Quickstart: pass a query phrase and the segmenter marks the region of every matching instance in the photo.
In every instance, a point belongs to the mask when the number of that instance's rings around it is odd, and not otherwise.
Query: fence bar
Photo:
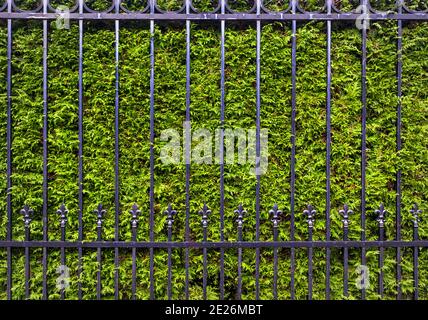
[[[131,210],[130,209],[131,217],[131,223],[132,241],[137,241],[137,236],[139,220],[138,219],[141,214],[141,212],[138,208],[137,204],[134,203]],[[132,247],[132,285],[131,283],[132,288],[132,292],[131,299],[134,300],[136,299],[136,282],[137,278],[136,271],[136,247]]]
[[[384,248],[380,246],[379,250],[379,254],[378,265],[379,269],[378,286],[378,294],[379,294],[382,299],[384,295],[384,289],[383,280],[384,274],[383,270],[384,260]],[[379,241],[384,241],[384,225],[386,213],[386,211],[384,208],[383,204],[381,204],[379,209],[375,211],[378,217],[377,220],[379,228]]]
[[[331,21],[327,21],[327,46],[326,50],[327,60],[326,72],[327,76],[326,103],[326,165],[326,214],[325,212],[326,220],[326,241],[330,240],[331,233],[330,228],[330,217],[331,203],[330,199],[331,193],[331,165],[330,161],[331,157],[331,43],[332,39],[331,30]],[[326,248],[326,286],[325,290],[326,300],[330,300],[330,266],[331,252],[330,248]],[[327,0],[327,7],[328,13],[331,13],[331,0]]]
[[[25,232],[25,240],[26,242],[30,242],[30,223],[32,219],[33,211],[28,205],[24,205],[23,209],[19,212],[23,215],[23,219]],[[25,252],[24,251],[25,257],[25,264],[24,268],[25,272],[25,298],[29,300],[30,294],[29,282],[30,280],[30,255],[29,246],[25,246],[24,248]]]
[[[271,211],[269,212],[272,217],[271,221],[273,222],[273,241],[276,242],[278,241],[278,228],[282,213],[282,211],[277,209],[279,208],[278,207],[276,203]],[[278,270],[278,249],[279,248],[275,247],[273,249],[274,259],[273,290],[273,298],[276,300],[278,296],[277,292]]]
[[[348,248],[345,247],[344,250],[344,277],[343,284],[344,282],[343,294],[346,298],[347,297],[349,296],[348,289],[348,281],[349,283],[348,277],[349,279],[348,270]],[[344,237],[343,235],[344,240],[347,240],[348,238],[348,229],[344,229]]]
[[[185,143],[184,149],[185,154],[186,166],[186,181],[185,185],[186,201],[185,199],[186,207],[185,236],[186,241],[190,241],[190,227],[189,223],[190,215],[190,159],[191,154],[190,145],[191,138],[190,109],[190,69],[191,61],[190,52],[191,30],[190,20],[186,20],[186,110]],[[189,300],[189,248],[185,248],[185,298]],[[189,0],[186,0],[185,4],[186,8],[186,13],[190,13],[190,5]]]
[[[12,20],[8,18],[7,23],[7,80],[6,84],[7,88],[7,114],[6,137],[7,158],[6,181],[7,221],[7,232],[6,239],[11,242],[13,237],[12,220],[12,182],[11,178],[12,172],[12,77],[12,32]],[[11,301],[12,297],[11,291],[12,289],[12,251],[11,247],[7,247],[7,299]],[[12,0],[7,0],[7,11],[11,13],[12,7]]]
[[[290,174],[290,240],[294,242],[295,216],[295,175],[296,147],[296,55],[297,45],[296,41],[297,25],[296,19],[292,21],[291,50],[292,55],[291,60],[291,104],[292,108],[291,113],[291,145]],[[295,249],[291,247],[290,258],[290,295],[291,299],[295,299],[295,286],[294,282],[295,262]],[[292,0],[292,13],[296,11],[296,0]]]
[[[172,263],[171,258],[172,252],[172,248],[168,247],[168,278],[167,295],[169,300],[173,299],[172,298]],[[170,203],[167,209],[164,213],[167,215],[167,220],[166,218],[167,223],[168,235],[168,241],[172,241],[172,227],[174,220],[174,216],[177,212],[176,211],[172,209],[171,205]]]
[[[207,230],[209,222],[208,218],[211,213],[211,212],[206,205],[205,203],[204,206],[199,212],[201,216],[201,222],[203,230],[203,242],[207,242]],[[206,300],[207,298],[207,274],[208,276],[207,269],[207,249],[205,246],[203,249],[203,299]]]
[[[340,240],[322,241],[316,240],[310,241],[306,240],[290,241],[241,241],[227,241],[223,242],[217,241],[198,242],[192,241],[187,242],[183,241],[172,242],[164,241],[151,242],[139,241],[135,242],[129,241],[82,241],[40,241],[36,240],[32,241],[10,241],[0,240],[0,248],[10,247],[15,248],[23,248],[27,247],[34,248],[41,248],[45,247],[52,248],[60,248],[63,246],[67,248],[113,248],[117,247],[122,248],[130,248],[134,247],[141,248],[169,248],[192,248],[196,249],[205,247],[210,248],[236,248],[240,247],[247,248],[272,248],[276,247],[281,248],[345,248],[377,248],[381,247],[388,248],[402,247],[400,248],[411,248],[415,246],[422,248],[428,248],[428,240],[406,241],[402,240],[400,241],[390,240],[386,241],[372,240],[360,241],[362,240],[352,240],[346,241]]]
[[[48,47],[48,22],[45,18],[43,21],[43,196],[43,206],[42,210],[43,228],[43,240],[48,241],[48,67],[47,63]],[[43,271],[42,297],[44,301],[48,298],[47,287],[47,248],[43,248],[43,261],[42,259]],[[46,13],[48,0],[43,0],[43,12]]]
[[[396,136],[396,150],[399,155],[401,148],[401,107],[402,85],[402,21],[398,19],[397,24],[397,96],[398,100],[397,109]],[[401,169],[399,169],[396,174],[396,240],[401,240]],[[401,248],[397,247],[396,250],[396,270],[397,292],[397,299],[401,299],[402,295],[401,282]],[[402,14],[402,8],[403,0],[397,0],[398,4],[398,12]]]
[[[225,20],[222,20],[220,26],[221,30],[220,49],[220,60],[221,58],[220,73],[221,78],[220,87],[221,92],[220,101],[220,137],[219,146],[220,168],[220,240],[224,242],[224,140],[225,98]],[[220,251],[220,300],[224,299],[224,248],[221,248]],[[225,10],[225,0],[221,0],[221,13],[224,14]]]
[[[103,12],[78,14],[73,12],[69,14],[69,20],[93,20],[97,21],[114,20],[124,20],[135,21],[139,20],[148,21],[152,20],[161,21],[214,21],[218,20],[250,22],[251,23],[255,21],[290,21],[294,20],[301,21],[354,21],[359,18],[361,19],[361,13],[333,13],[329,14],[325,13],[278,13],[263,14],[249,13],[228,13],[224,14],[216,13],[171,13],[173,12],[152,14],[146,13],[109,13]],[[374,21],[389,20],[422,21],[428,21],[428,16],[426,13],[403,13],[402,14],[392,13],[387,14],[383,13],[370,13],[370,20]],[[4,12],[0,12],[0,19],[29,19],[40,20],[45,19],[50,20],[54,20],[58,18],[58,13],[52,13],[14,12],[10,13]]]
[[[348,297],[349,295],[348,291],[349,273],[348,266],[349,268],[348,260],[349,256],[347,247],[343,247],[343,263],[344,267],[343,284],[343,293],[344,297]],[[353,213],[351,209],[350,211],[348,207],[345,203],[343,210],[340,210],[340,213],[343,217],[342,221],[343,225],[343,240],[348,242],[348,238],[349,216]]]
[[[260,231],[260,169],[260,106],[261,102],[260,95],[260,57],[261,35],[261,23],[258,19],[256,22],[256,157],[255,161],[256,179],[257,179],[256,186],[256,205],[255,209],[256,213],[256,241],[259,241]],[[260,273],[260,249],[256,248],[255,276],[255,299],[258,300],[260,295],[260,285],[259,281]],[[260,13],[261,0],[257,0],[257,14],[261,14]]]
[[[63,203],[57,211],[57,213],[60,217],[61,237],[61,241],[65,242],[66,240],[66,228],[67,218],[66,216],[68,212],[68,211]],[[59,269],[59,272],[63,275],[65,271],[66,265],[65,247],[63,246],[61,249],[60,255],[61,265]],[[66,287],[64,282],[61,282],[60,295],[61,299],[64,300],[65,298],[65,291]]]
[[[154,241],[154,116],[154,93],[155,59],[154,36],[155,29],[154,20],[150,20],[150,241]],[[152,247],[149,251],[150,257],[150,299],[154,299],[154,251]],[[154,10],[154,0],[150,0],[150,10],[153,14]]]
[[[367,48],[367,31],[365,23],[368,21],[363,21],[362,34],[362,41],[361,74],[361,97],[362,107],[361,124],[362,128],[361,135],[361,203],[360,207],[361,215],[361,240],[365,242],[366,236],[365,229],[366,221],[365,223],[366,207],[366,110],[367,106],[366,95],[366,70]],[[366,266],[366,248],[362,246],[361,251],[361,264]],[[365,300],[366,293],[364,287],[361,290],[361,298]],[[367,7],[367,0],[362,0],[362,5]]]
[[[236,299],[241,300],[242,296],[242,247],[238,247],[238,257],[237,276],[238,280],[237,285],[237,294]],[[237,220],[236,218],[238,233],[238,242],[242,242],[243,237],[242,228],[243,228],[244,216],[246,212],[243,208],[241,203],[236,211],[235,209],[235,214],[237,214]]]
[[[308,247],[308,300],[312,300],[313,282],[313,247]],[[308,230],[308,241],[311,242],[313,241],[313,232],[314,220],[316,212],[311,205],[308,205],[307,208],[302,212],[307,216]]]
[[[78,138],[79,142],[78,159],[78,185],[79,189],[78,194],[79,211],[78,212],[78,240],[83,242],[83,20],[79,20],[79,46],[78,77],[79,75],[78,84]],[[82,260],[82,248],[78,248],[78,268],[77,272],[78,276],[78,299],[82,300],[82,286],[81,277],[83,269]],[[83,0],[79,0],[79,13],[83,12]]]
[[[419,296],[419,269],[418,265],[419,253],[419,247],[414,245],[413,250],[413,283],[414,281],[413,288],[414,286],[413,296],[414,300],[418,300]],[[421,214],[421,210],[419,210],[417,204],[414,204],[413,208],[410,211],[413,216],[413,240],[416,241],[418,240],[419,236],[418,232],[419,216]]]
[[[119,194],[120,192],[119,161],[119,92],[119,51],[120,31],[120,27],[119,20],[115,20],[115,241],[119,241],[119,226],[120,204]],[[119,298],[119,249],[115,247],[114,254],[114,261],[115,267],[114,280],[115,292],[114,296],[117,301]],[[115,12],[118,13],[119,11],[120,0],[115,0]]]
[[[101,300],[101,292],[102,286],[101,282],[102,260],[102,254],[101,247],[97,247],[97,263],[98,267],[97,274],[97,289],[96,287],[97,295],[97,300]],[[103,218],[106,212],[103,208],[102,204],[99,204],[97,209],[93,211],[97,214],[97,241],[102,241],[102,230]]]

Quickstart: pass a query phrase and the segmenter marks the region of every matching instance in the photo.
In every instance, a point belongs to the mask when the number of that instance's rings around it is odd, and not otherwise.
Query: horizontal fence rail
[[[179,10],[164,10],[154,1],[147,1],[147,5],[142,9],[134,11],[126,8],[126,1],[120,1],[116,6],[116,0],[113,0],[106,10],[92,10],[84,0],[81,7],[78,1],[69,8],[65,9],[57,4],[51,4],[51,0],[46,0],[46,8],[42,4],[31,10],[22,9],[14,0],[5,1],[0,8],[0,19],[20,19],[49,20],[56,19],[66,13],[69,20],[188,20],[213,21],[217,20],[268,21],[288,21],[293,20],[300,21],[323,20],[355,20],[365,13],[370,20],[418,20],[423,21],[428,19],[428,8],[417,10],[409,8],[406,1],[397,1],[397,5],[388,10],[380,10],[368,1],[360,2],[365,6],[367,11],[361,11],[358,7],[348,10],[341,10],[339,5],[335,5],[336,1],[327,0],[323,5],[319,5],[319,10],[313,11],[303,9],[305,2],[299,0],[289,1],[286,9],[276,11],[267,9],[263,0],[248,1],[253,7],[249,10],[238,10],[231,8],[230,0],[216,1],[219,5],[213,10],[204,12],[195,7],[190,0],[176,1],[183,4]]]
[[[403,297],[400,285],[402,278],[401,262],[403,254],[401,249],[410,248],[412,253],[414,300],[419,297],[419,249],[428,247],[428,240],[420,239],[418,231],[421,211],[416,204],[411,208],[403,208],[401,200],[401,171],[397,172],[395,184],[396,198],[395,216],[391,217],[382,203],[374,212],[366,212],[366,159],[367,82],[366,77],[367,49],[367,29],[361,29],[361,195],[359,209],[345,206],[338,213],[341,218],[337,221],[332,220],[331,195],[331,86],[332,78],[331,63],[332,22],[337,21],[354,21],[362,17],[356,9],[343,13],[332,0],[327,0],[317,12],[305,11],[299,1],[290,1],[286,9],[277,12],[267,9],[263,0],[254,1],[251,9],[245,12],[236,12],[227,0],[218,1],[217,7],[211,12],[200,12],[190,0],[183,1],[181,8],[175,11],[165,11],[153,0],[147,1],[147,5],[139,11],[131,11],[119,0],[114,0],[106,11],[96,11],[80,0],[67,11],[67,19],[78,21],[79,34],[78,45],[78,159],[78,238],[72,240],[67,237],[69,211],[64,203],[57,211],[61,240],[50,240],[48,229],[49,190],[48,185],[48,138],[49,93],[48,72],[49,20],[54,20],[64,15],[50,1],[44,0],[34,10],[23,10],[12,0],[7,0],[0,8],[0,20],[7,21],[7,157],[6,180],[7,184],[6,239],[0,241],[0,248],[7,249],[7,298],[12,299],[13,253],[24,248],[25,297],[30,298],[32,248],[42,248],[42,299],[48,299],[47,273],[49,249],[60,249],[61,264],[66,265],[69,249],[76,249],[78,257],[78,279],[83,273],[84,248],[96,249],[97,268],[95,289],[97,299],[102,299],[103,250],[113,249],[114,255],[114,298],[119,299],[120,277],[119,270],[120,260],[119,249],[132,249],[132,298],[136,299],[137,249],[149,249],[149,284],[150,298],[155,299],[155,249],[167,249],[167,296],[171,300],[173,270],[172,249],[184,249],[183,264],[185,268],[184,293],[185,299],[190,297],[189,261],[190,249],[202,249],[202,298],[208,298],[207,286],[210,280],[207,269],[209,249],[219,249],[219,298],[224,299],[225,275],[225,249],[236,249],[237,262],[236,273],[237,299],[242,298],[243,249],[255,249],[254,277],[255,281],[255,298],[260,299],[260,282],[261,248],[273,249],[272,297],[277,300],[279,275],[278,267],[279,249],[290,248],[290,297],[294,300],[296,292],[295,284],[296,256],[297,249],[306,250],[308,299],[313,299],[315,249],[325,249],[325,298],[330,300],[331,262],[331,249],[340,248],[343,259],[343,297],[349,297],[349,265],[351,248],[358,248],[361,265],[365,267],[367,249],[374,248],[380,252],[377,257],[379,269],[377,291],[380,298],[384,296],[384,280],[385,248],[395,249],[397,300]],[[261,157],[261,32],[261,23],[271,21],[291,21],[291,105],[290,206],[286,210],[274,204],[269,213],[269,220],[262,220],[260,176],[256,175],[255,208],[245,208],[241,205],[234,211],[235,241],[226,240],[225,229],[225,205],[224,156],[223,134],[221,140],[219,179],[220,200],[218,208],[209,208],[206,204],[197,212],[192,212],[190,203],[191,167],[187,160],[185,168],[185,210],[179,212],[170,204],[164,212],[166,220],[164,229],[168,241],[155,241],[154,144],[155,132],[155,24],[161,21],[171,22],[184,21],[186,26],[185,60],[186,66],[186,121],[191,121],[190,107],[191,103],[191,22],[212,21],[220,30],[220,75],[220,124],[225,125],[225,42],[226,22],[241,21],[255,24],[256,34],[255,58],[256,63],[255,92],[256,158]],[[84,104],[83,63],[83,45],[84,25],[83,20],[114,21],[115,46],[114,51],[115,72],[114,77],[115,98],[114,147],[115,166],[114,181],[114,240],[104,240],[106,229],[104,222],[106,210],[101,203],[93,211],[97,234],[96,240],[84,240],[83,211],[89,204],[84,204],[83,135]],[[23,204],[21,212],[24,230],[24,240],[16,240],[13,236],[12,182],[13,168],[12,140],[13,136],[12,109],[12,59],[13,19],[29,21],[40,20],[43,24],[43,128],[42,132],[43,150],[43,180],[42,235],[33,240],[31,230],[34,213],[31,203]],[[120,72],[119,63],[120,23],[126,20],[145,20],[150,22],[150,137],[149,224],[141,226],[141,208],[135,203],[129,213],[129,225],[132,241],[122,241],[119,236],[121,211],[119,162],[120,156],[119,122],[120,112]],[[325,21],[326,25],[326,162],[325,211],[321,220],[325,221],[325,240],[319,240],[313,236],[319,214],[315,206],[309,205],[299,214],[295,205],[296,193],[296,106],[297,42],[296,37],[297,21]],[[360,5],[367,7],[366,20],[396,20],[397,26],[397,97],[401,97],[402,61],[402,21],[428,21],[428,9],[417,11],[409,8],[404,1],[398,1],[394,9],[380,12],[366,0],[361,0]],[[402,209],[413,216],[413,240],[401,240]],[[185,233],[181,239],[173,241],[174,221],[178,216],[185,216]],[[377,223],[377,240],[367,240],[366,229],[370,213]],[[202,240],[191,239],[192,228],[189,220],[199,214]],[[397,105],[396,150],[401,151],[401,101]],[[246,219],[254,219],[255,226],[254,241],[244,240]],[[210,223],[213,215],[219,215],[219,241],[210,239],[210,230],[217,227]],[[360,240],[349,239],[351,220],[359,221]],[[386,220],[395,218],[395,239],[386,239]],[[339,221],[342,225],[341,240],[332,240],[331,223]],[[270,240],[260,240],[260,227],[270,223],[272,232]],[[296,218],[303,216],[307,224],[306,230],[298,234],[295,227]],[[149,241],[138,241],[138,236],[144,227],[149,231]],[[78,280],[78,299],[83,298],[82,285]],[[367,298],[362,277],[361,299]],[[61,299],[67,298],[66,290],[61,290]],[[284,219],[290,224],[288,230],[283,225]],[[185,150],[186,159],[190,158],[190,150]],[[284,232],[288,237],[287,241],[281,238]],[[303,233],[307,239],[299,240]]]

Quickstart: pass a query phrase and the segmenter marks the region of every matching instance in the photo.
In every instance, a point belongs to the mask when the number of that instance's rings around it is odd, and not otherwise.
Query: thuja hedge
[[[395,193],[395,176],[398,169],[402,170],[402,191],[403,239],[412,239],[412,217],[408,211],[415,201],[427,212],[428,176],[428,106],[427,82],[428,70],[428,30],[425,24],[406,23],[403,34],[402,151],[396,152],[396,109],[397,105],[396,58],[396,22],[372,22],[368,33],[367,74],[367,239],[377,239],[378,232],[374,211],[382,201],[387,209],[386,234],[388,239],[394,239]],[[84,241],[96,240],[96,215],[92,212],[100,202],[107,208],[103,231],[104,240],[114,240],[114,107],[115,97],[114,24],[84,22],[84,152]],[[12,180],[13,238],[24,240],[24,227],[19,211],[26,203],[35,210],[30,232],[32,239],[41,239],[42,177],[42,31],[40,22],[13,22],[12,87],[13,157]],[[131,240],[129,209],[136,202],[141,210],[138,241],[149,240],[149,180],[150,34],[146,24],[122,24],[120,31],[120,162],[120,240]],[[60,240],[59,218],[56,211],[62,202],[68,207],[67,240],[78,240],[78,26],[72,22],[69,30],[58,30],[52,22],[49,33],[48,77],[49,95],[48,105],[49,240]],[[326,45],[325,22],[299,24],[297,39],[296,239],[307,240],[307,223],[302,212],[308,202],[317,208],[314,240],[325,240],[326,100]],[[332,176],[331,201],[332,239],[342,239],[342,222],[338,212],[346,202],[352,210],[349,239],[360,239],[361,90],[361,35],[354,25],[334,24],[332,40]],[[279,227],[280,240],[289,240],[290,220],[291,29],[289,24],[272,23],[263,26],[261,44],[261,126],[269,130],[269,169],[261,178],[261,240],[272,240],[272,225],[268,212],[275,202],[286,215]],[[155,35],[155,213],[155,241],[166,241],[165,210],[170,202],[177,211],[173,229],[173,241],[184,240],[185,212],[185,164],[164,165],[158,156],[165,142],[159,141],[162,130],[172,128],[181,132],[186,110],[186,33],[182,24],[157,27]],[[253,25],[227,25],[226,40],[225,127],[230,128],[255,128],[256,33]],[[192,129],[205,128],[214,132],[220,125],[220,46],[218,25],[191,25],[191,113]],[[248,174],[253,165],[226,164],[225,169],[225,240],[236,240],[235,209],[241,202],[248,211],[244,224],[244,240],[255,240],[255,176]],[[219,240],[219,164],[192,164],[190,184],[190,236],[192,241],[201,241],[202,233],[198,211],[205,202],[212,211],[208,232],[210,240]],[[6,237],[6,30],[4,26],[0,29],[1,100],[1,203],[0,238]],[[96,298],[96,250],[86,249],[84,253],[82,281],[84,299]],[[255,298],[255,251],[245,248],[243,256],[243,299]],[[260,269],[261,298],[272,298],[273,249],[262,249]],[[190,250],[190,298],[202,298],[202,250]],[[166,250],[156,249],[154,262],[155,296],[160,299],[166,298],[167,277]],[[149,298],[149,251],[141,248],[137,257],[137,298]],[[290,298],[290,249],[279,249],[278,298]],[[225,251],[225,298],[235,298],[237,281],[237,258],[236,249]],[[106,249],[103,253],[102,276],[102,297],[108,299],[114,296],[114,252]],[[342,250],[332,249],[331,286],[332,298],[342,299],[343,282]],[[22,249],[13,249],[13,299],[24,298],[24,257]],[[184,250],[173,249],[173,298],[184,298]],[[305,299],[307,292],[307,251],[299,248],[296,252],[296,298]],[[325,290],[325,250],[314,249],[314,298],[323,299]],[[219,298],[219,250],[208,250],[208,298]],[[41,299],[42,278],[41,249],[31,249],[31,299]],[[120,249],[120,298],[131,298],[131,256],[129,251]],[[60,264],[58,249],[48,251],[48,277],[49,299],[59,298],[56,269]],[[386,249],[385,270],[385,289],[387,299],[396,295],[394,249]],[[412,296],[412,252],[406,248],[403,253],[401,286],[406,297]],[[68,299],[77,299],[77,251],[66,249],[67,265],[70,269],[70,286],[66,292]],[[367,253],[371,285],[367,292],[370,299],[377,299],[378,251],[370,248]],[[360,263],[360,250],[350,249],[350,299],[359,298],[355,269]],[[420,297],[427,298],[428,252],[420,250]],[[6,298],[6,249],[0,252],[0,298]],[[428,237],[426,221],[421,220],[420,237]]]

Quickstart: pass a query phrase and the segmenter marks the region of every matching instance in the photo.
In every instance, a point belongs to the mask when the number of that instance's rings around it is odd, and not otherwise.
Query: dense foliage
[[[382,201],[388,211],[386,226],[387,239],[395,237],[395,177],[397,170],[402,169],[402,191],[403,239],[412,239],[412,218],[409,211],[414,202],[420,203],[421,210],[428,211],[428,92],[428,30],[425,24],[405,23],[403,38],[403,150],[396,153],[396,124],[397,92],[396,69],[396,22],[372,22],[368,34],[367,89],[367,238],[377,240],[378,232],[374,211]],[[114,24],[86,22],[84,26],[84,240],[96,240],[96,215],[92,212],[100,201],[107,208],[103,239],[114,240],[114,104],[115,100]],[[120,240],[131,240],[129,209],[135,201],[142,210],[138,240],[148,240],[149,194],[150,33],[146,24],[122,24],[120,30]],[[299,24],[297,37],[296,239],[307,239],[307,223],[302,212],[308,202],[317,208],[314,239],[325,239],[326,101],[326,45],[325,22]],[[13,239],[24,240],[24,229],[19,210],[28,203],[35,211],[31,227],[32,239],[41,239],[42,177],[42,23],[17,21],[13,25],[13,101],[13,177]],[[58,30],[52,22],[49,32],[48,78],[49,84],[49,239],[58,240],[61,234],[56,209],[64,202],[69,210],[66,239],[77,240],[78,190],[78,26],[73,22],[69,30]],[[332,239],[342,239],[342,222],[338,212],[346,202],[355,213],[351,216],[350,239],[359,239],[361,174],[361,35],[354,25],[334,24],[332,44],[332,181],[331,198]],[[261,176],[261,240],[272,240],[272,225],[268,212],[276,202],[286,217],[280,224],[280,239],[289,240],[290,186],[291,44],[291,25],[274,23],[263,26],[261,44],[261,126],[269,130],[269,163],[267,173]],[[185,220],[185,165],[165,165],[159,160],[162,130],[172,128],[181,132],[186,110],[186,34],[183,25],[156,27],[155,44],[155,241],[166,240],[165,216],[163,212],[170,202],[178,212],[173,229],[173,240],[183,240]],[[256,111],[255,62],[256,31],[253,26],[228,25],[226,33],[226,69],[225,124],[227,128],[254,128]],[[218,129],[220,122],[220,49],[219,26],[192,25],[191,42],[191,112],[192,128]],[[248,174],[252,165],[225,165],[225,239],[236,240],[235,209],[241,202],[248,212],[244,224],[244,240],[253,240],[255,236],[255,176]],[[213,213],[210,219],[209,240],[219,240],[219,164],[192,165],[190,190],[191,240],[202,240],[199,210],[205,201]],[[6,27],[0,27],[1,106],[0,121],[2,199],[5,199],[6,172]],[[95,298],[96,270],[96,250],[84,250],[84,270],[82,278],[85,299]],[[200,250],[190,250],[190,297],[194,299],[202,298],[202,254]],[[272,249],[261,249],[261,298],[272,298],[273,260]],[[245,249],[243,259],[243,298],[254,298],[255,284],[254,272],[255,250]],[[155,250],[155,296],[166,299],[167,270],[165,250]],[[24,264],[23,249],[13,249],[13,298],[24,298]],[[138,253],[137,298],[148,299],[149,251],[141,249]],[[173,250],[173,298],[183,298],[185,273],[183,250]],[[103,250],[102,297],[112,299],[114,292],[113,250]],[[325,290],[325,251],[316,248],[314,258],[314,298],[323,299]],[[236,292],[237,262],[236,250],[225,250],[226,298],[234,298]],[[307,291],[307,252],[302,249],[296,252],[296,298],[304,299]],[[289,298],[290,249],[280,249],[279,254],[279,299]],[[333,299],[342,299],[342,251],[335,248],[332,252],[331,289]],[[131,290],[131,256],[128,250],[120,250],[120,298],[129,298]],[[42,269],[40,249],[31,249],[31,299],[41,298]],[[208,298],[216,299],[219,294],[219,250],[209,250]],[[385,288],[387,298],[395,298],[395,249],[386,249]],[[49,298],[59,298],[56,284],[59,250],[49,251]],[[403,259],[403,292],[410,297],[413,287],[411,249],[405,249]],[[77,250],[66,250],[71,275],[67,298],[77,298]],[[370,249],[367,254],[371,285],[367,297],[376,299],[378,250]],[[428,299],[428,252],[420,250],[420,297]],[[360,263],[360,250],[350,249],[350,298],[358,298],[355,269]],[[0,252],[0,298],[6,298],[6,250]],[[0,239],[6,236],[6,202],[0,201]],[[428,237],[426,221],[421,220],[420,237]]]

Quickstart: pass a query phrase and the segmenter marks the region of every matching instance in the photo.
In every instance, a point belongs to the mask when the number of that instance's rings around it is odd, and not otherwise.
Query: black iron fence
[[[378,248],[379,275],[377,289],[379,296],[383,297],[383,269],[385,248],[395,248],[397,292],[397,299],[403,298],[400,287],[402,250],[407,247],[413,249],[413,298],[418,300],[418,249],[428,247],[428,240],[420,240],[418,236],[418,223],[421,212],[416,204],[411,208],[401,208],[401,171],[396,176],[395,240],[385,239],[384,232],[386,211],[382,203],[376,211],[379,235],[378,241],[366,240],[366,135],[367,103],[366,72],[367,48],[367,28],[361,27],[361,63],[362,67],[361,82],[361,160],[361,201],[359,211],[360,216],[361,236],[360,241],[348,240],[348,224],[351,211],[346,204],[341,211],[343,227],[343,240],[331,240],[331,206],[330,202],[331,176],[330,162],[331,154],[331,57],[332,23],[336,21],[354,21],[359,19],[382,20],[393,20],[397,22],[397,97],[401,98],[402,64],[402,20],[423,21],[428,20],[428,8],[419,11],[399,0],[390,11],[378,11],[365,0],[357,4],[366,9],[341,12],[338,2],[327,0],[318,11],[306,11],[298,1],[292,0],[285,6],[283,11],[273,11],[267,8],[266,1],[259,0],[253,1],[249,12],[240,12],[233,9],[233,1],[219,0],[212,12],[199,12],[190,0],[185,0],[177,11],[167,11],[160,8],[154,0],[149,0],[141,11],[131,11],[119,0],[115,0],[107,10],[98,12],[90,8],[83,0],[79,0],[67,13],[67,19],[79,21],[79,80],[78,84],[79,182],[78,241],[67,241],[67,208],[63,204],[58,210],[61,238],[60,242],[49,240],[48,229],[48,66],[47,62],[48,46],[48,21],[62,17],[64,11],[59,12],[48,0],[43,0],[40,6],[31,11],[21,10],[13,0],[7,0],[0,9],[0,19],[7,20],[7,224],[7,238],[0,241],[0,246],[7,249],[7,298],[12,299],[12,249],[24,247],[25,263],[25,296],[30,297],[30,248],[42,248],[43,282],[43,299],[48,298],[47,277],[47,258],[50,250],[61,249],[61,265],[67,265],[66,248],[78,250],[78,276],[82,271],[82,256],[84,247],[97,249],[98,269],[96,283],[97,298],[101,298],[102,249],[114,249],[115,274],[114,278],[115,298],[119,298],[119,249],[128,248],[132,250],[132,298],[136,298],[136,253],[139,248],[147,248],[150,254],[150,298],[155,299],[154,258],[154,248],[168,249],[168,282],[167,295],[171,299],[172,285],[172,266],[171,253],[174,248],[184,248],[185,286],[185,297],[189,299],[189,249],[200,248],[203,253],[203,297],[207,298],[207,253],[209,249],[220,249],[219,296],[224,299],[224,257],[226,248],[236,248],[238,257],[237,270],[237,297],[241,298],[242,282],[242,249],[255,249],[255,298],[260,298],[260,249],[273,248],[273,277],[272,285],[273,297],[277,299],[278,265],[278,249],[290,248],[290,298],[295,299],[295,250],[301,248],[306,249],[308,254],[308,299],[312,299],[313,267],[313,248],[322,248],[326,251],[325,288],[325,298],[330,299],[330,255],[333,248],[343,248],[343,296],[348,296],[349,273],[348,268],[350,247],[361,251],[361,266],[366,265],[366,249]],[[150,31],[153,36],[156,22],[184,21],[186,26],[186,121],[190,121],[190,109],[191,23],[206,21],[219,22],[221,37],[221,84],[221,124],[225,122],[225,31],[227,21],[237,21],[256,24],[256,159],[261,157],[260,132],[260,67],[261,25],[264,21],[291,21],[292,36],[291,45],[292,82],[291,113],[291,141],[290,212],[286,212],[290,219],[290,241],[281,241],[278,236],[278,230],[283,212],[276,204],[270,211],[273,234],[272,241],[260,241],[260,175],[257,175],[255,213],[255,241],[243,241],[243,228],[246,211],[241,205],[235,210],[237,241],[225,241],[224,234],[224,154],[223,135],[220,141],[220,204],[218,212],[220,217],[220,241],[209,241],[207,233],[211,211],[206,205],[199,211],[203,233],[203,242],[191,241],[189,220],[190,214],[190,163],[186,163],[186,186],[185,234],[183,241],[171,241],[175,210],[170,206],[166,209],[168,241],[154,241],[154,99],[154,37],[150,42],[150,206],[149,241],[137,241],[140,211],[136,203],[132,208],[130,218],[133,241],[120,241],[119,236],[119,220],[120,210],[119,187],[120,178],[119,165],[119,38],[120,22],[124,20],[147,20],[150,24]],[[115,20],[115,60],[116,64],[115,83],[115,237],[114,241],[103,241],[103,217],[106,212],[101,203],[95,211],[97,218],[97,241],[84,241],[82,216],[83,210],[84,177],[83,166],[83,37],[85,20]],[[12,136],[12,44],[13,32],[12,23],[13,19],[42,20],[43,24],[43,203],[42,211],[43,240],[31,240],[30,228],[33,211],[27,204],[21,211],[25,227],[25,241],[15,241],[12,232]],[[312,234],[317,210],[309,204],[305,212],[308,225],[308,240],[295,240],[295,210],[296,112],[296,43],[297,21],[325,21],[327,27],[326,132],[326,182],[325,241],[313,241]],[[401,240],[401,210],[409,210],[414,217],[412,242]],[[397,104],[396,139],[396,149],[401,150],[401,102]],[[361,268],[361,298],[365,299],[364,272]],[[82,290],[79,282],[78,297],[82,299]],[[66,298],[65,290],[61,290],[61,297]],[[186,150],[186,157],[190,157],[190,150]]]

